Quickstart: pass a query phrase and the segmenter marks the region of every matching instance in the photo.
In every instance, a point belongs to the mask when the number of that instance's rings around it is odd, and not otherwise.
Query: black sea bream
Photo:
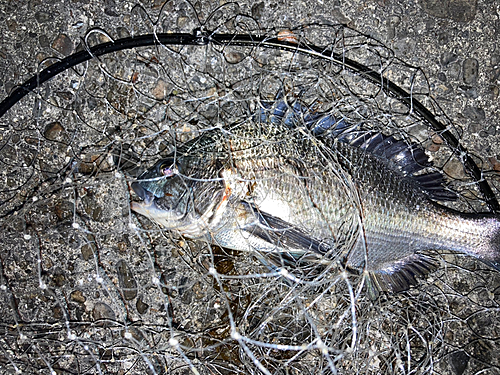
[[[455,199],[455,194],[445,188],[443,176],[433,170],[423,150],[417,146],[373,131],[363,131],[331,116],[310,113],[297,102],[291,106],[282,101],[272,106],[266,104],[255,117],[232,126],[203,132],[199,137],[180,146],[170,155],[142,174],[131,186],[142,201],[132,203],[132,210],[149,218],[168,230],[175,230],[188,238],[203,239],[227,248],[251,252],[270,266],[289,268],[303,274],[338,260],[340,264],[351,270],[365,271],[370,294],[375,295],[380,291],[401,291],[416,283],[415,275],[424,275],[434,269],[435,261],[420,252],[427,250],[451,250],[473,256],[500,270],[500,220],[492,214],[466,214],[454,211],[436,202]]]

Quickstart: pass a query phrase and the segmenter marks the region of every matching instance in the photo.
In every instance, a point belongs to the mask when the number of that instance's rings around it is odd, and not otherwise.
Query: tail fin
[[[478,258],[486,264],[499,271],[500,271],[500,219],[498,216],[488,215],[483,219],[488,221],[487,228],[488,226],[487,243],[483,251],[480,251]]]
[[[446,209],[448,217],[448,225],[443,227],[443,231],[448,231],[448,233],[442,233],[442,242],[436,245],[435,250],[451,250],[474,257],[500,272],[500,217],[494,214],[487,213],[481,214],[466,214]],[[416,253],[407,257],[391,263],[389,267],[378,269],[369,269],[367,273],[367,290],[370,297],[375,300],[380,292],[398,292],[406,290],[411,286],[418,283],[417,279],[434,271],[439,266],[436,260],[423,254]],[[432,246],[428,250],[433,250]]]
[[[444,248],[471,256],[476,258],[485,264],[499,271],[500,271],[500,216],[492,213],[462,213],[448,209],[448,215],[455,218],[449,222],[450,225],[446,228],[449,232],[447,236],[449,240],[448,245]]]

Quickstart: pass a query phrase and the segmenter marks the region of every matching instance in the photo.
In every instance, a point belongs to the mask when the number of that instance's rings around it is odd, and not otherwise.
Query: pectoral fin
[[[258,210],[255,206],[245,203],[248,209],[252,210],[256,220],[242,228],[246,232],[270,245],[266,248],[273,248],[277,251],[268,252],[266,256],[274,265],[280,267],[285,266],[292,267],[302,274],[307,273],[306,269],[317,268],[318,264],[323,264],[331,262],[332,247],[328,244],[313,238],[296,226],[268,213]]]

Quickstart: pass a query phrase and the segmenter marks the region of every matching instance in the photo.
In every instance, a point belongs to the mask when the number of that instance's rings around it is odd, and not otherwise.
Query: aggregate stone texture
[[[81,103],[77,79],[60,90],[43,88],[20,102],[20,111],[0,119],[0,124],[17,130],[18,138],[0,128],[0,191],[13,192],[12,200],[19,200],[40,182],[42,191],[51,191],[41,203],[33,199],[32,209],[16,213],[15,204],[0,220],[0,340],[0,373],[85,373],[189,373],[194,366],[202,373],[263,373],[252,359],[243,360],[248,342],[234,340],[229,328],[233,317],[258,330],[259,314],[253,307],[256,301],[246,300],[253,285],[246,285],[244,279],[218,282],[208,273],[211,265],[224,275],[234,275],[238,267],[223,250],[215,250],[209,257],[205,249],[167,233],[154,236],[158,228],[129,212],[130,192],[124,175],[100,179],[98,172],[113,168],[113,162],[97,153],[86,154],[75,164],[76,174],[89,183],[75,183],[70,190],[58,179],[59,168],[81,144],[88,144],[70,121],[57,118],[45,121],[44,112],[49,106],[74,113],[75,119],[91,124],[85,136],[112,141],[115,129],[107,127],[107,116],[97,111],[105,105],[120,111],[130,93],[116,82],[102,91],[94,86],[95,95]],[[384,43],[401,60],[424,71],[432,97],[460,132],[462,144],[474,155],[482,170],[500,174],[499,94],[500,74],[500,3],[495,0],[390,0],[274,1],[239,1],[232,12],[251,17],[261,28],[276,27],[286,29],[310,23],[343,24]],[[163,5],[160,1],[79,0],[55,2],[25,1],[0,1],[0,99],[53,61],[64,58],[92,43],[153,32]],[[447,319],[446,328],[421,338],[431,348],[442,348],[433,365],[416,361],[421,368],[415,373],[463,374],[500,373],[500,314],[500,276],[471,261],[458,260],[460,267],[438,272],[427,282],[442,288],[442,298],[435,304]],[[163,101],[173,89],[160,73],[150,70],[151,96],[155,101]],[[390,331],[390,318],[411,307],[400,301],[373,316]],[[223,2],[203,1],[192,3],[202,24]],[[139,156],[124,150],[122,162],[132,176],[145,169]],[[176,27],[188,29],[200,26],[185,6],[176,19]],[[336,362],[346,373],[367,363],[362,358],[346,355],[345,363]],[[395,360],[393,364],[375,363],[381,373],[405,373],[404,366]],[[451,176],[466,177],[460,162],[449,162],[444,171]],[[228,65],[239,64],[245,55],[229,49],[223,53]],[[299,331],[303,316],[279,321],[275,324]],[[443,140],[436,135],[426,150],[435,153],[442,147]],[[257,349],[263,364],[277,347]],[[39,128],[37,134],[21,132],[32,118]],[[203,112],[206,119],[216,119],[220,108],[210,107]],[[324,324],[327,333],[338,334],[343,325]],[[9,166],[21,160],[23,172],[9,173]],[[51,156],[38,161],[39,144],[50,145],[43,153]],[[130,230],[129,223],[145,228],[140,238]],[[263,329],[259,336],[263,342],[274,343]],[[302,345],[300,333],[286,344]],[[299,351],[276,358],[283,364]],[[35,163],[39,174],[30,176],[30,166]],[[268,363],[271,373],[286,373]],[[133,136],[146,138],[139,126]],[[74,70],[85,78],[85,68],[79,67]],[[298,366],[292,370],[319,372]],[[54,342],[64,343],[61,348],[50,345]],[[145,56],[141,62],[148,67],[150,63]],[[352,338],[345,334],[346,348]],[[380,352],[395,350],[386,345]],[[285,295],[277,299],[286,305]],[[322,373],[330,373],[325,364]],[[72,355],[65,356],[64,346]],[[321,320],[321,315],[308,318]]]

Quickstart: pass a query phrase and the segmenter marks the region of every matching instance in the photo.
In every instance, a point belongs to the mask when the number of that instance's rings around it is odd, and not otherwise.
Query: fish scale
[[[259,208],[267,213],[289,222],[315,238],[333,238],[347,218],[356,216],[359,212],[352,197],[352,187],[342,182],[331,170],[335,161],[332,156],[323,163],[319,162],[325,159],[308,160],[311,152],[321,147],[316,141],[312,148],[307,139],[293,139],[294,132],[288,132],[288,140],[281,143],[273,142],[253,147],[250,152],[246,145],[240,145],[245,154],[252,154],[241,158],[238,152],[232,152],[233,163],[243,179],[252,179],[258,181],[258,189],[254,189],[254,201]],[[340,154],[338,169],[346,170],[355,183],[360,196],[365,235],[369,244],[370,254],[367,265],[369,270],[373,270],[382,263],[394,259],[394,251],[401,259],[414,254],[416,249],[408,244],[409,233],[421,237],[418,243],[424,247],[429,247],[429,243],[423,243],[424,237],[435,224],[431,216],[424,220],[426,226],[422,228],[420,224],[423,214],[435,211],[427,197],[422,193],[414,188],[406,178],[398,176],[380,161],[359,150],[342,143],[337,143],[335,153]],[[281,156],[266,164],[265,173],[254,169],[251,161],[257,159],[262,152],[262,148],[267,149],[263,154],[277,154]],[[297,153],[304,158],[299,170],[281,161]],[[359,244],[350,258],[350,262],[356,269],[361,266],[359,259],[364,257]],[[376,238],[379,232],[383,238],[390,235],[395,239],[387,242]],[[409,217],[410,228],[405,229],[402,225],[404,217]],[[283,216],[283,207],[289,208],[291,215]],[[274,197],[275,204],[269,204],[269,191]],[[416,206],[420,206],[423,212],[416,212]],[[260,166],[264,161],[271,158],[260,159]],[[313,193],[314,203],[309,199]],[[333,154],[330,150],[324,154]],[[290,148],[294,152],[289,155]]]
[[[329,236],[335,236],[336,231],[329,230],[334,223],[343,222],[349,214],[348,206],[354,207],[343,202],[350,202],[349,194],[351,191],[331,169],[335,169],[333,158],[320,158],[315,155],[318,151],[319,144],[304,136],[300,132],[292,131],[285,128],[282,134],[278,135],[278,139],[254,141],[252,148],[246,143],[236,145],[237,141],[233,141],[232,159],[236,169],[243,179],[250,179],[257,182],[253,192],[253,202],[264,211],[291,223],[307,232],[315,238],[325,238]],[[330,150],[325,149],[323,153],[332,154]],[[260,168],[255,168],[255,160],[260,160],[257,164]],[[291,213],[287,216],[283,215],[284,210]],[[262,157],[262,155],[273,155],[269,157]],[[351,215],[356,211],[351,208]],[[234,138],[238,140],[237,134]]]
[[[421,252],[428,250],[453,250],[473,256],[500,270],[499,234],[500,222],[493,214],[464,214],[439,205],[438,200],[453,200],[457,196],[445,188],[442,174],[428,169],[432,166],[424,152],[417,146],[382,134],[351,127],[329,114],[322,116],[315,114],[306,126],[300,126],[300,119],[306,116],[303,108],[294,104],[288,114],[278,102],[271,117],[267,113],[226,129],[214,129],[179,147],[175,153],[160,161],[138,178],[132,186],[143,202],[133,202],[132,209],[165,227],[192,238],[201,238],[231,249],[255,252],[258,258],[275,267],[289,267],[292,271],[299,271],[307,264],[326,265],[339,258],[349,270],[366,271],[369,294],[375,296],[381,291],[401,291],[416,283],[416,276],[424,275],[436,268],[436,261]],[[316,123],[321,125],[321,131],[315,131]]]

